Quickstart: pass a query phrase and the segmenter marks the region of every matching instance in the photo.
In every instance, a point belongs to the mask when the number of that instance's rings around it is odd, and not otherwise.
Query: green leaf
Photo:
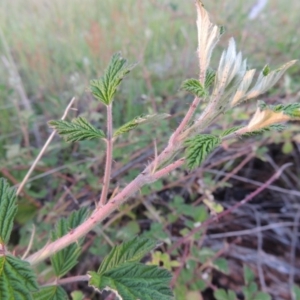
[[[221,138],[226,136],[236,131],[241,128],[243,127],[241,126],[237,126],[230,128],[223,131],[220,135]]]
[[[267,65],[263,68],[262,72],[263,76],[267,76],[271,71],[269,66]]]
[[[77,264],[77,260],[80,254],[81,250],[80,245],[82,241],[78,241],[78,242],[71,245],[58,252],[51,257],[51,262],[54,269],[54,272],[57,277],[60,277],[64,275]],[[81,209],[72,213],[67,219],[63,219],[59,220],[56,226],[56,230],[52,234],[52,241],[56,240],[66,234],[71,230],[75,228],[79,225],[82,224],[87,217],[89,211],[85,208],[81,208]]]
[[[228,290],[227,292],[223,289],[216,289],[218,290],[214,291],[214,297],[218,300],[236,300],[237,298],[236,299],[236,295],[233,290]]]
[[[182,84],[181,89],[182,89],[193,94],[198,97],[203,97],[207,96],[207,92],[206,90],[199,81],[200,80],[194,79],[186,79]]]
[[[225,32],[226,31],[224,26],[222,24],[219,28],[220,35],[223,35]]]
[[[205,88],[208,90],[213,83],[215,79],[215,76],[216,72],[214,70],[210,69],[208,69],[206,73],[205,84]]]
[[[275,131],[279,131],[279,132],[284,130],[285,128],[286,130],[286,126],[282,124],[273,124],[268,127],[261,128],[260,130],[257,130],[245,133],[245,134],[240,135],[240,137],[246,137],[244,138],[251,137],[262,134],[266,132]]]
[[[136,237],[131,240],[127,242],[125,242],[118,246],[113,247],[110,253],[105,257],[100,266],[98,272],[100,275],[116,267],[129,262],[137,262],[141,260],[145,255],[157,246],[156,240],[140,237]]]
[[[293,288],[293,300],[300,300],[300,287],[296,285],[294,285]]]
[[[254,300],[271,300],[271,296],[269,294],[262,292],[258,292],[253,299]]]
[[[228,262],[225,258],[217,258],[217,259],[213,261],[213,264],[214,268],[215,268],[220,271],[226,274],[228,274],[229,271]]]
[[[292,104],[285,105],[281,104],[277,105],[273,107],[271,106],[270,108],[274,110],[276,112],[282,112],[287,115],[293,118],[299,118],[300,116],[300,103],[294,103]]]
[[[0,178],[0,244],[7,244],[9,241],[10,236],[13,226],[14,219],[16,215],[17,211],[16,198],[16,193],[14,188],[11,188],[6,179],[2,178]]]
[[[244,265],[243,267],[244,279],[246,285],[249,285],[254,280],[255,276],[253,272],[248,266]]]
[[[104,289],[113,291],[117,295],[119,299],[126,300],[136,300],[140,299],[147,300],[169,300],[173,299],[173,296],[169,286],[171,278],[171,274],[167,270],[154,266],[145,265],[138,263],[131,263],[129,262],[100,274],[95,272],[89,272],[90,277],[89,285],[100,291],[104,290]]]
[[[32,299],[30,293],[38,289],[36,278],[34,273],[30,267],[29,263],[25,262],[18,258],[11,255],[5,255],[0,257],[0,300],[28,300]]]
[[[115,137],[116,137],[123,134],[128,132],[140,125],[147,123],[153,123],[162,119],[164,119],[170,116],[169,114],[151,114],[153,115],[149,115],[141,116],[137,117],[125,124],[115,131],[114,136]]]
[[[61,120],[53,120],[48,122],[49,126],[53,128],[61,135],[62,135],[67,142],[73,142],[77,141],[88,140],[96,138],[104,138],[105,136],[104,132],[101,130],[97,129],[93,126],[85,119],[83,117],[79,117],[74,119],[73,118],[72,122]]]
[[[185,152],[187,163],[188,168],[192,169],[199,166],[205,159],[216,147],[220,145],[221,141],[222,140],[218,137],[213,135],[207,134],[201,134],[203,135],[198,135],[190,139],[186,140],[185,144],[187,147]]]
[[[73,291],[71,294],[72,300],[83,300],[84,298],[84,296],[82,292],[80,291]]]
[[[108,105],[112,102],[117,89],[125,75],[131,71],[135,66],[135,64],[131,65],[128,64],[126,59],[122,58],[120,53],[113,54],[113,56],[108,67],[105,71],[103,76],[97,80],[92,80],[90,83],[90,89],[94,97],[103,103],[103,104]]]
[[[50,287],[45,287],[41,288],[38,292],[33,293],[33,299],[36,300],[67,300],[69,299],[67,294],[63,288],[59,286],[48,286]]]
[[[237,298],[235,292],[231,290],[228,290],[228,300],[236,300]]]

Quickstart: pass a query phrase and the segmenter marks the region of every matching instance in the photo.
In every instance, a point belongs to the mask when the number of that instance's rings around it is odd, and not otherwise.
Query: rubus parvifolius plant
[[[85,208],[73,212],[68,218],[59,220],[46,245],[38,251],[27,256],[27,251],[21,259],[10,252],[8,243],[17,209],[16,198],[30,174],[32,167],[17,191],[10,187],[5,179],[0,179],[0,299],[6,300],[17,299],[69,299],[61,284],[79,281],[85,281],[97,291],[109,290],[116,294],[119,299],[134,300],[163,300],[174,299],[169,286],[171,274],[165,269],[140,263],[141,258],[156,247],[156,240],[140,237],[136,237],[113,248],[103,261],[96,271],[92,270],[81,276],[63,278],[78,261],[83,240],[86,234],[118,208],[145,185],[149,185],[179,167],[191,169],[199,166],[211,152],[225,140],[249,136],[272,130],[282,130],[287,122],[300,119],[300,103],[272,105],[259,101],[256,112],[246,126],[229,128],[219,135],[202,134],[209,126],[225,113],[246,101],[255,98],[264,93],[274,85],[285,71],[297,61],[291,61],[279,68],[272,71],[266,65],[255,80],[255,69],[247,70],[247,61],[242,59],[242,54],[236,51],[235,41],[230,39],[228,48],[223,51],[217,69],[213,70],[210,66],[210,60],[214,49],[222,34],[223,29],[211,23],[208,14],[200,1],[196,1],[198,40],[199,77],[195,79],[187,79],[181,87],[195,96],[180,124],[171,135],[166,146],[141,173],[121,190],[116,192],[108,199],[108,194],[110,183],[114,144],[120,136],[140,125],[168,117],[168,114],[149,115],[137,117],[114,131],[112,109],[114,97],[122,80],[135,66],[130,64],[118,53],[113,56],[108,67],[100,79],[91,81],[90,90],[94,97],[106,107],[107,111],[106,131],[96,128],[81,116],[70,121],[64,120],[66,113],[61,120],[48,122],[54,130],[51,139],[56,132],[70,142],[80,141],[88,139],[98,139],[106,144],[106,161],[103,184],[99,202],[93,211],[89,211]],[[49,258],[57,280],[43,286],[39,285],[33,266]],[[198,117],[195,113],[201,101],[207,105]],[[44,148],[49,144],[49,139]]]

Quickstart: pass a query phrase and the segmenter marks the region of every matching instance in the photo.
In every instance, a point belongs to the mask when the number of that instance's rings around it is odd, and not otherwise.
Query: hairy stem
[[[80,276],[76,276],[60,279],[59,279],[51,283],[42,285],[42,287],[53,286],[62,285],[71,283],[87,281],[90,279],[90,276],[86,275],[78,275]]]
[[[200,102],[200,98],[199,97],[195,97],[192,103],[189,108],[189,109],[187,113],[183,119],[180,124],[171,137],[169,143],[172,143],[177,142],[178,138],[185,128],[185,127],[189,122],[194,114],[196,109],[198,106]]]
[[[104,206],[107,201],[107,196],[109,188],[111,177],[112,156],[113,150],[113,134],[112,113],[112,104],[108,104],[110,105],[107,105],[107,124],[106,151],[106,163],[104,177],[103,182],[103,186],[101,195],[100,200],[100,206]]]
[[[84,236],[90,231],[99,223],[109,216],[113,212],[118,209],[120,205],[124,203],[131,195],[138,191],[141,187],[145,185],[153,182],[172,171],[183,164],[184,160],[179,160],[174,163],[162,169],[155,173],[151,174],[152,173],[146,174],[143,172],[139,175],[120,192],[107,203],[101,207],[99,206],[85,222],[74,229],[64,236],[51,243],[48,244],[40,250],[30,256],[26,259],[31,265],[36,264],[42,261],[51,256],[60,250],[75,242]]]

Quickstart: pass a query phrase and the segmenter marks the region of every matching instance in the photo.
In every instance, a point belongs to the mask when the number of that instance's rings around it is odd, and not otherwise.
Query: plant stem
[[[56,132],[56,130],[54,130],[49,137],[41,150],[33,163],[28,171],[26,175],[20,184],[17,190],[16,195],[19,195],[29,178],[39,161],[43,155],[48,146],[52,140]],[[65,119],[75,100],[75,97],[73,97],[70,102],[66,108],[62,117],[61,120],[63,120]]]
[[[178,127],[173,134],[170,139],[170,143],[178,142],[177,141],[178,138],[185,128],[185,127],[191,119],[194,114],[196,109],[198,106],[200,102],[200,98],[199,97],[195,97],[192,103],[189,108],[189,109],[187,113],[183,119]]]
[[[64,236],[51,243],[47,244],[46,246],[30,256],[25,260],[32,264],[36,264],[51,256],[55,253],[71,244],[75,242],[84,236],[90,231],[99,223],[109,216],[113,212],[118,209],[120,205],[124,203],[128,198],[146,184],[154,182],[161,177],[164,176],[178,167],[182,165],[184,161],[182,159],[171,164],[155,173],[151,174],[151,173],[146,174],[143,172],[139,175],[131,182],[119,193],[103,206],[102,207],[98,206],[98,207],[86,221],[74,229]]]
[[[107,127],[106,148],[106,163],[104,177],[103,182],[103,186],[99,203],[101,205],[99,206],[104,206],[107,201],[107,196],[111,178],[112,155],[113,151],[113,134],[112,113],[112,104],[108,104],[110,105],[107,105]]]
[[[76,276],[60,279],[55,281],[51,283],[42,285],[42,287],[53,286],[62,285],[71,283],[78,282],[88,281],[90,278],[90,276],[86,275],[78,275],[80,276]]]

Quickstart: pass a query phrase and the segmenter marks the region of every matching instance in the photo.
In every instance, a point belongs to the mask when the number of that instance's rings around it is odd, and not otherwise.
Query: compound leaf
[[[195,79],[186,79],[182,84],[181,88],[188,92],[192,93],[193,94],[198,97],[203,97],[207,95],[207,91],[206,91],[205,87],[203,87],[199,80]]]
[[[104,132],[101,130],[97,129],[92,125],[85,119],[83,117],[80,117],[73,119],[72,122],[61,120],[53,120],[48,122],[49,126],[53,128],[61,135],[62,135],[67,142],[72,142],[85,140],[97,138],[104,138],[105,136]]]
[[[212,85],[215,79],[216,72],[214,70],[210,69],[208,69],[206,73],[205,84],[205,88],[208,89],[209,89],[211,85]]]
[[[273,130],[276,131],[282,131],[287,128],[286,127],[286,126],[282,124],[273,124],[267,127],[262,128],[259,130],[257,130],[245,133],[245,134],[240,135],[240,137],[250,137],[262,134],[266,132],[269,132]]]
[[[127,242],[125,242],[120,245],[113,247],[109,254],[105,257],[98,270],[98,274],[102,274],[112,269],[125,263],[132,262],[137,262],[141,260],[145,255],[157,246],[157,242],[155,240],[141,237],[136,237],[131,240]]]
[[[0,244],[7,244],[9,241],[10,236],[13,226],[14,219],[16,215],[17,211],[16,198],[16,193],[14,188],[11,188],[7,181],[3,178],[0,178]]]
[[[289,104],[285,105],[281,104],[275,106],[274,109],[275,112],[282,112],[287,115],[293,118],[298,118],[299,120],[300,114],[300,103],[291,103],[293,104]]]
[[[187,140],[186,140],[185,144],[187,147],[185,152],[187,164],[188,168],[192,169],[200,165],[204,160],[207,156],[207,155],[211,153],[213,149],[220,145],[221,141],[222,140],[218,137],[213,135],[207,134],[201,134]]]
[[[69,246],[58,252],[51,257],[51,262],[54,269],[54,272],[57,277],[60,277],[64,275],[77,264],[77,260],[80,254],[81,250],[80,246],[81,242],[80,240],[79,242],[72,244]],[[52,234],[52,239],[53,241],[61,237],[66,234],[71,230],[79,225],[84,222],[87,217],[88,211],[86,208],[81,208],[81,209],[72,213],[67,219],[63,219],[59,220],[56,226],[56,230]]]
[[[166,118],[170,116],[169,114],[151,114],[153,115],[149,115],[141,116],[137,117],[123,125],[115,131],[114,136],[115,137],[116,137],[123,134],[128,132],[140,125],[147,123],[152,123]]]
[[[113,56],[108,67],[105,71],[103,76],[97,80],[92,80],[90,83],[90,89],[94,97],[103,103],[103,104],[108,105],[112,102],[117,89],[125,75],[131,71],[135,66],[135,64],[131,65],[128,64],[126,59],[122,58],[120,53],[113,54]]]
[[[33,293],[33,299],[36,300],[67,300],[69,299],[67,294],[63,288],[59,286],[47,286],[49,287],[45,287],[41,288],[38,292]]]
[[[220,137],[224,137],[236,131],[241,128],[243,127],[241,126],[237,126],[230,128],[223,131],[220,135]]]
[[[147,300],[169,300],[173,299],[173,296],[169,286],[171,278],[171,274],[166,270],[155,266],[151,266],[138,263],[131,263],[129,262],[109,270],[101,274],[94,272],[89,272],[90,278],[89,284],[99,291],[106,290],[111,290],[122,300],[136,300],[140,299]]]
[[[9,254],[0,257],[0,300],[29,300],[33,298],[29,295],[33,292],[38,289],[36,278],[34,273],[30,267],[29,263],[26,262]]]

